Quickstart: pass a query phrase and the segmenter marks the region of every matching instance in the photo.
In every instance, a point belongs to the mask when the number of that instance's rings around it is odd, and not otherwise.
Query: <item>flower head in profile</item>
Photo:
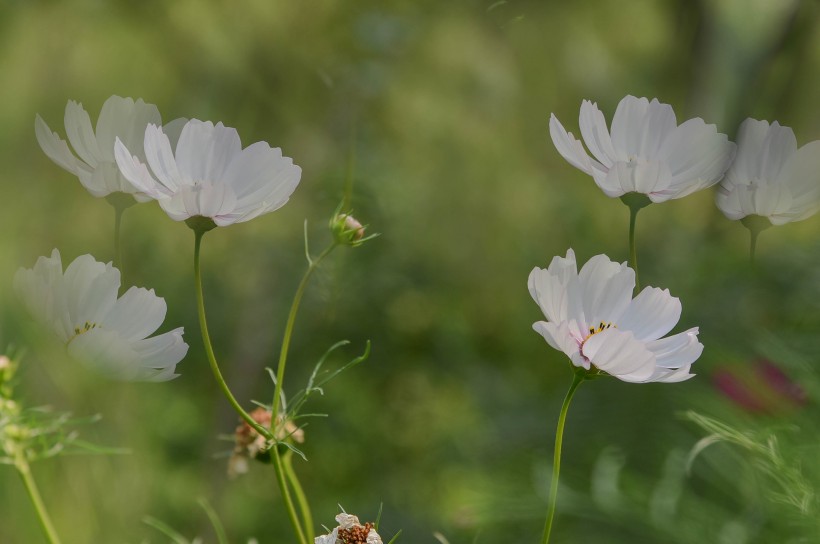
[[[153,290],[132,287],[119,298],[120,272],[111,265],[98,262],[88,254],[77,258],[63,271],[60,254],[55,248],[50,257],[40,257],[32,269],[21,268],[16,274],[14,280],[15,289],[34,318],[47,326],[67,345],[68,354],[115,379],[139,381],[165,381],[176,377],[175,367],[187,353],[188,346],[183,340],[183,327],[149,338],[164,321],[167,309],[164,299],[155,295]]]
[[[557,150],[570,164],[593,177],[597,185],[610,197],[620,197],[632,192],[646,195],[650,201],[656,203],[683,197],[720,181],[734,156],[735,146],[725,135],[717,132],[715,125],[709,125],[699,118],[690,119],[678,125],[671,105],[627,95],[618,105],[609,131],[603,115],[594,102],[582,101],[579,121],[581,136],[592,156],[587,153],[579,140],[565,130],[553,113],[550,120],[550,135]]]
[[[542,335],[550,346],[564,352],[575,366],[591,372],[603,372],[627,382],[677,382],[691,378],[690,368],[704,348],[697,338],[698,327],[664,338],[678,322],[682,309],[679,299],[671,296],[668,290],[646,287],[633,299],[635,272],[626,265],[613,262],[605,255],[598,255],[590,259],[578,272],[574,253],[570,248],[565,258],[555,257],[547,269],[533,268],[528,283],[531,296],[541,309],[548,321],[535,322],[532,328]]]
[[[246,221],[279,208],[286,203],[300,181],[301,169],[278,148],[271,148],[267,142],[257,142],[243,149],[237,130],[223,125],[191,119],[182,129],[177,142],[172,140],[159,126],[152,124],[145,128],[143,141],[138,146],[119,139],[115,146],[116,161],[123,176],[141,191],[158,201],[165,212],[176,221],[195,220],[191,228],[202,228],[202,221],[211,226],[223,226]],[[144,151],[144,157],[132,154],[136,151]]]
[[[77,176],[84,187],[95,197],[106,197],[117,192],[132,195],[139,201],[150,200],[121,175],[114,158],[114,146],[116,138],[135,148],[149,124],[161,124],[161,117],[156,105],[146,103],[141,99],[135,100],[114,95],[105,100],[94,130],[89,115],[80,103],[69,101],[65,111],[65,131],[74,153],[70,150],[66,141],[53,132],[38,114],[35,120],[35,132],[38,143],[47,156],[60,167]],[[140,156],[144,158],[140,148]]]
[[[372,523],[361,524],[357,516],[341,513],[335,517],[339,527],[334,528],[331,533],[319,536],[315,538],[315,544],[382,544],[382,540],[374,528]]]
[[[721,184],[716,195],[717,206],[730,220],[742,220],[750,216],[760,216],[775,226],[808,218],[820,209],[820,141],[813,141],[798,149],[794,132],[788,127],[748,118],[741,124],[738,134],[738,149],[737,156]]]

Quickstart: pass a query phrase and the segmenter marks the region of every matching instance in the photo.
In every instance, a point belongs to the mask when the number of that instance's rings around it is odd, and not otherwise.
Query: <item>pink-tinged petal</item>
[[[134,189],[149,196],[154,199],[160,199],[165,198],[171,194],[169,190],[151,176],[146,166],[141,162],[137,156],[132,155],[121,141],[118,138],[115,143],[115,158],[117,166],[124,179],[133,185]]]
[[[633,270],[624,263],[617,263],[612,261],[605,255],[598,255],[591,258],[582,268],[579,274],[579,289],[581,294],[583,311],[589,327],[596,328],[602,321],[604,324],[616,321],[628,307],[632,298],[635,282],[635,275]]]
[[[602,112],[598,109],[597,104],[585,100],[582,102],[579,119],[579,125],[582,136],[587,147],[595,158],[601,163],[604,168],[609,168],[619,159],[613,147],[611,138]]]
[[[67,171],[76,175],[78,170],[78,160],[69,149],[68,144],[59,137],[57,133],[52,131],[38,113],[35,120],[35,134],[39,145],[46,155],[56,164]]]
[[[89,115],[83,108],[82,105],[74,101],[69,101],[66,107],[65,116],[65,125],[67,137],[78,156],[92,168],[96,167],[98,163],[104,159],[98,145],[96,137],[93,131]]]
[[[646,346],[655,356],[658,367],[671,368],[677,368],[692,364],[699,358],[702,353],[704,347],[698,340],[699,329],[695,327],[686,331],[669,337],[647,342]]]
[[[655,370],[655,355],[641,342],[635,339],[631,332],[614,329],[608,329],[590,336],[582,345],[581,354],[589,360],[594,366],[607,373],[621,379],[626,378],[630,381],[643,381],[651,377]]]
[[[672,296],[668,290],[651,287],[646,287],[634,298],[626,311],[618,321],[618,329],[631,331],[638,340],[646,342],[658,339],[667,334],[678,322],[680,318],[682,307],[679,299]]]
[[[551,347],[566,354],[571,360],[574,365],[583,367],[589,370],[589,363],[583,359],[580,353],[579,342],[570,330],[570,325],[566,322],[557,324],[541,321],[533,324],[533,329],[543,337]]]
[[[550,119],[550,134],[554,145],[561,156],[573,166],[586,173],[592,176],[592,166],[593,162],[584,149],[580,141],[574,138],[572,134],[567,132],[553,113]],[[602,170],[603,166],[599,165]]]

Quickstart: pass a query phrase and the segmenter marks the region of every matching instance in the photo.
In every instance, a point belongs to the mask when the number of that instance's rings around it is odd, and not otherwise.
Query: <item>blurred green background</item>
[[[274,365],[288,306],[305,265],[302,250],[303,220],[317,250],[330,239],[325,224],[341,197],[349,161],[354,158],[354,214],[382,236],[360,248],[337,250],[313,280],[297,323],[285,390],[302,387],[315,361],[334,341],[347,338],[353,344],[331,362],[338,366],[373,341],[372,358],[331,383],[309,410],[331,414],[306,428],[308,463],[296,462],[318,522],[331,526],[339,505],[372,521],[383,502],[382,535],[403,529],[402,543],[435,543],[438,531],[452,543],[536,542],[543,525],[555,421],[570,375],[565,355],[551,350],[530,326],[541,317],[526,288],[527,273],[573,246],[581,262],[598,253],[627,260],[627,209],[559,157],[548,137],[551,111],[575,134],[581,99],[596,100],[609,120],[623,95],[655,97],[674,106],[679,121],[699,115],[731,136],[746,115],[794,127],[800,145],[820,137],[820,5],[815,1],[770,0],[357,2],[311,1],[5,1],[0,6],[0,135],[2,343],[28,347],[18,391],[25,402],[105,419],[81,432],[88,441],[131,448],[132,455],[60,457],[33,466],[47,505],[66,543],[160,543],[168,540],[141,521],[148,514],[189,535],[215,540],[197,497],[211,500],[234,542],[292,542],[271,467],[254,463],[249,475],[230,482],[226,474],[227,441],[237,422],[210,375],[200,342],[192,281],[192,233],[150,202],[126,211],[123,228],[127,283],[155,288],[170,306],[164,330],[185,325],[190,352],[178,368],[181,378],[165,384],[111,383],[65,357],[62,347],[26,316],[11,289],[13,271],[58,247],[66,263],[84,252],[111,261],[113,210],[44,156],[33,137],[35,112],[61,134],[66,100],[82,101],[94,121],[109,95],[139,97],[158,105],[165,121],[184,115],[236,126],[245,144],[266,139],[303,167],[302,182],[288,205],[274,214],[210,233],[203,244],[206,299],[217,354],[237,398],[268,400],[273,389],[263,368]],[[817,490],[820,299],[820,217],[766,231],[760,236],[758,273],[748,270],[748,232],[721,216],[711,190],[648,208],[638,216],[638,245],[643,283],[668,288],[684,302],[679,331],[698,324],[706,348],[693,380],[677,385],[632,385],[607,378],[582,386],[569,415],[555,542],[815,542],[820,528],[776,496],[778,486],[743,449],[712,445],[685,475],[685,455],[706,432],[678,416],[690,408],[766,437],[775,432],[789,462],[802,463],[807,484]],[[0,543],[44,542],[16,473],[0,469]],[[801,385],[808,398],[799,402],[771,393],[754,362],[765,356]],[[714,378],[728,369],[749,385],[767,408],[745,411],[716,387]]]

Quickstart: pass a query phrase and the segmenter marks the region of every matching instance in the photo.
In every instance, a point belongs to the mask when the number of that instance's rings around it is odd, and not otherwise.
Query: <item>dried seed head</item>
[[[248,459],[254,459],[264,462],[269,462],[269,445],[266,439],[262,436],[246,422],[242,421],[237,427],[234,434],[235,444],[233,452],[229,461],[228,472],[231,477],[248,472]],[[298,443],[304,442],[304,432],[291,421],[287,419],[283,425],[277,425],[275,431],[278,440],[292,440]],[[269,410],[259,407],[248,414],[260,425],[269,429],[271,423],[272,415]]]

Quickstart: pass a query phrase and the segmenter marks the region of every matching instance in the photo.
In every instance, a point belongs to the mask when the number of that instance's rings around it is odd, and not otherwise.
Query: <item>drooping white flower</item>
[[[165,381],[176,377],[175,367],[187,353],[188,346],[183,340],[183,327],[148,338],[164,321],[167,309],[164,299],[155,295],[154,290],[132,287],[119,298],[120,272],[110,264],[98,262],[88,254],[77,258],[63,271],[59,250],[54,249],[50,257],[40,257],[32,269],[21,268],[16,274],[14,280],[15,289],[34,318],[52,329],[64,344],[72,357],[90,365],[115,379],[141,381]]]
[[[716,194],[716,204],[729,219],[736,220],[755,215],[767,218],[774,226],[808,218],[820,208],[820,141],[813,141],[798,149],[794,132],[788,127],[748,118],[741,124],[738,134],[738,153]]]
[[[581,107],[579,122],[582,138],[593,157],[589,156],[579,140],[565,130],[553,113],[550,120],[550,134],[556,149],[570,164],[593,177],[597,185],[610,197],[620,197],[631,192],[646,194],[653,203],[682,197],[718,183],[730,165],[735,152],[735,145],[723,134],[718,133],[715,126],[707,124],[700,118],[690,119],[679,125],[670,105],[626,95],[618,105],[609,131],[603,115],[595,103],[584,100]]]
[[[364,542],[367,544],[383,544],[382,539],[370,523],[361,524],[357,516],[344,513],[340,513],[335,519],[339,525],[328,534],[315,537],[314,544],[344,544],[350,542]]]
[[[690,367],[702,352],[703,346],[697,339],[698,327],[664,338],[678,322],[681,312],[681,302],[665,290],[646,286],[633,300],[632,294],[635,284],[635,272],[625,264],[614,263],[606,255],[598,255],[590,259],[578,273],[574,252],[569,249],[566,258],[555,257],[547,269],[533,268],[528,280],[529,292],[548,320],[534,323],[533,328],[554,348],[564,352],[575,366],[590,370],[597,369],[627,382],[677,382],[691,378]]]
[[[145,103],[141,98],[136,101],[129,97],[110,96],[104,103],[94,131],[89,116],[81,104],[69,100],[65,112],[65,126],[67,137],[73,148],[73,154],[66,142],[53,132],[38,114],[35,120],[35,132],[38,143],[49,158],[60,167],[77,176],[84,187],[95,197],[104,197],[117,192],[133,195],[138,201],[146,201],[150,198],[144,195],[121,175],[114,158],[114,145],[117,138],[136,149],[148,124],[161,124],[161,117],[156,105]],[[145,160],[141,148],[137,151]]]
[[[158,200],[161,206],[173,220],[182,221],[199,216],[211,219],[218,227],[246,221],[279,208],[286,203],[300,181],[301,169],[278,148],[271,148],[267,142],[257,142],[243,149],[237,130],[223,125],[192,119],[186,123],[175,146],[159,126],[149,125],[144,132],[144,153],[153,176],[141,157],[132,155],[134,147],[123,141],[117,141],[115,148],[116,161],[124,177],[149,196]]]

